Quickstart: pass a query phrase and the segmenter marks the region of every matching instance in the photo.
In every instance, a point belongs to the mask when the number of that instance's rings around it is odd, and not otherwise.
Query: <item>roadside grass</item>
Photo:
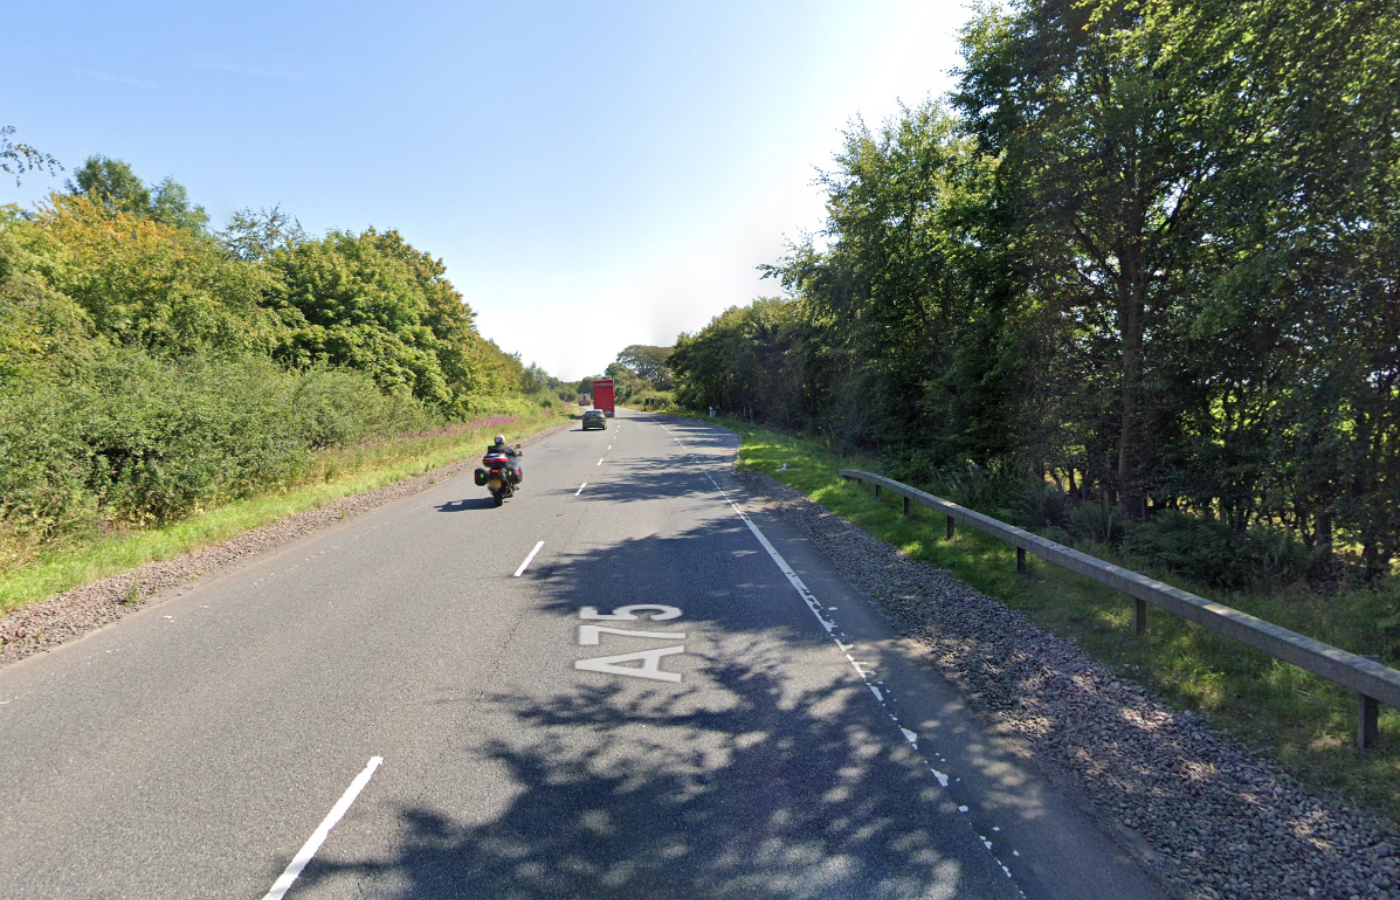
[[[303,481],[280,493],[228,502],[178,522],[151,529],[102,536],[91,535],[48,550],[31,563],[0,574],[0,614],[10,612],[96,580],[125,572],[151,561],[164,560],[214,544],[254,528],[354,495],[410,478],[479,454],[492,434],[503,433],[513,442],[567,420],[570,412],[558,404],[543,407],[514,397],[482,403],[482,412],[474,421],[422,434],[397,436],[317,453]]]
[[[1130,597],[1031,556],[1027,575],[1016,574],[1014,548],[960,524],[952,541],[945,539],[945,517],[914,504],[906,518],[898,495],[875,498],[872,487],[840,479],[841,467],[880,471],[877,460],[846,455],[811,441],[733,420],[697,417],[740,433],[740,467],[767,473],[911,557],[949,570],[980,592],[1003,601],[1052,634],[1072,640],[1116,673],[1146,686],[1178,708],[1202,713],[1214,726],[1275,761],[1303,783],[1338,795],[1400,823],[1400,712],[1381,706],[1379,742],[1364,752],[1355,747],[1357,696],[1326,680],[1161,611],[1150,609],[1148,634],[1133,634],[1134,608]],[[1347,650],[1396,664],[1393,638],[1388,640],[1376,624],[1388,606],[1392,617],[1396,598],[1360,590],[1325,598],[1303,589],[1237,594],[1211,590],[1099,547],[1080,545],[1080,550]]]

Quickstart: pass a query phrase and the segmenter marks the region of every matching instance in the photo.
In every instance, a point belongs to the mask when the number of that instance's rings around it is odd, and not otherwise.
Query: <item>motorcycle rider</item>
[[[523,480],[523,470],[519,462],[519,457],[523,451],[506,443],[504,435],[499,434],[494,437],[493,443],[487,449],[487,454],[505,454],[510,461],[510,468],[513,474],[512,481],[518,484]]]

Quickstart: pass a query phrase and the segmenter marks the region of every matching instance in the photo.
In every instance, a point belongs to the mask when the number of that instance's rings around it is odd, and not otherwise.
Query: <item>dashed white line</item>
[[[600,458],[600,459],[596,465],[601,466],[606,458]]]
[[[513,577],[520,577],[544,545],[544,541],[539,541],[520,566],[515,572]]]
[[[331,830],[344,815],[382,762],[382,757],[371,757],[367,766],[354,780],[320,825],[296,855],[283,874],[279,877],[262,900],[281,900],[319,849]]]
[[[735,512],[771,558],[835,643],[846,652],[852,646],[844,643],[839,636],[836,622],[824,615],[821,603],[758,527],[743,510],[718,484],[712,474],[702,468],[705,475],[723,499]],[[883,705],[886,699],[878,686],[870,682],[871,674],[847,652],[846,658],[878,701]],[[931,767],[931,772],[942,788],[947,789],[951,780],[949,775]],[[1014,880],[1013,875],[997,854],[993,851],[992,856],[1008,878]],[[909,731],[901,726],[895,715],[891,717],[917,751],[916,735],[911,739]],[[959,813],[968,813],[968,806],[958,806]],[[990,852],[993,848],[982,838]],[[1018,894],[1025,896],[1017,885]]]
[[[582,491],[587,484],[585,481],[576,492],[575,495],[576,496],[580,495]]]

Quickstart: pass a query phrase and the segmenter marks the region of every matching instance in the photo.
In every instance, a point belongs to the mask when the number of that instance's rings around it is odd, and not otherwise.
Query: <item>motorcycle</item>
[[[488,487],[497,507],[502,506],[505,500],[513,495],[521,479],[521,471],[513,462],[510,456],[503,452],[489,452],[482,458],[482,467],[475,469],[474,478],[476,485]]]

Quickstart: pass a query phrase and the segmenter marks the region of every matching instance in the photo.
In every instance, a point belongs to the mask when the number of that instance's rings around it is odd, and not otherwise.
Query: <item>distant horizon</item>
[[[729,307],[782,292],[756,269],[781,257],[787,239],[822,227],[824,197],[811,182],[841,148],[842,133],[861,116],[873,128],[900,110],[947,92],[966,7],[931,10],[914,1],[781,3],[724,2],[701,9],[639,3],[615,3],[604,16],[560,2],[521,11],[488,4],[436,4],[411,16],[373,6],[259,4],[211,8],[156,2],[135,13],[89,2],[12,10],[15,63],[32,76],[5,109],[15,139],[57,157],[65,170],[0,182],[0,202],[30,207],[57,190],[90,155],[123,159],[147,183],[173,177],[221,230],[236,210],[279,207],[315,236],[333,230],[395,229],[418,249],[444,260],[448,276],[474,310],[481,335],[567,382],[600,373],[629,344],[667,346]]]

